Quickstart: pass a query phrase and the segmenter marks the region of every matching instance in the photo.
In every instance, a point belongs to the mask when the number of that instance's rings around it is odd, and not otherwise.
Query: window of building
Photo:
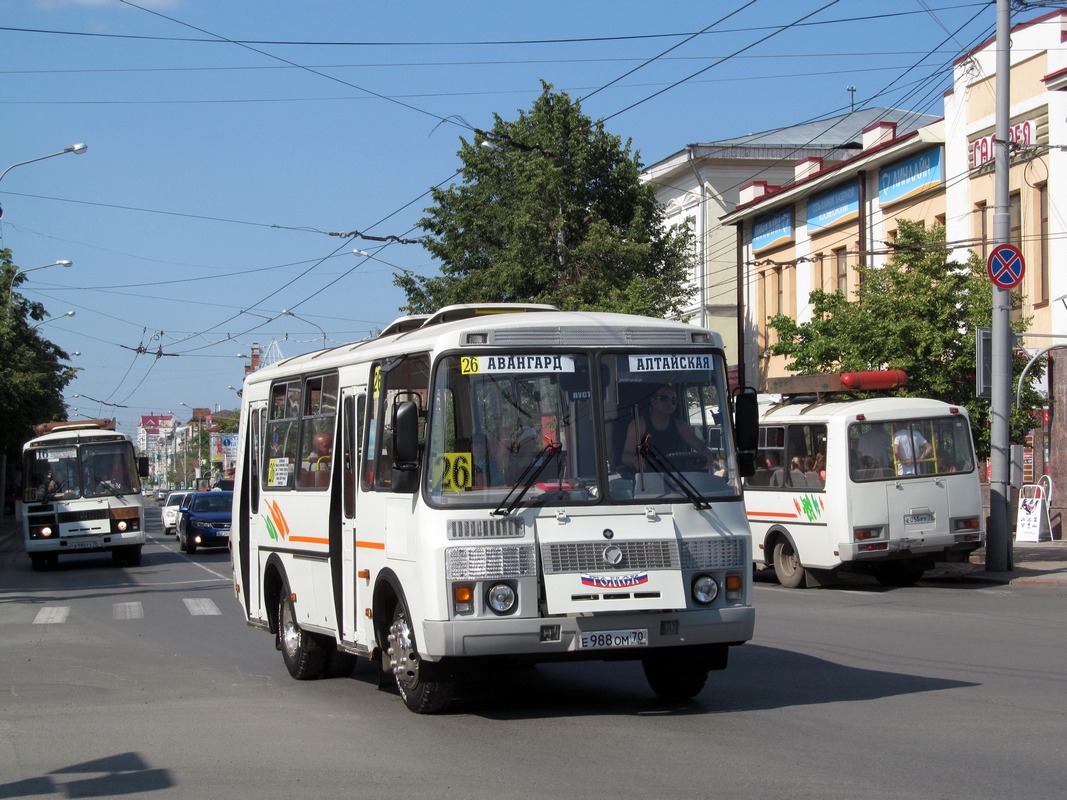
[[[848,278],[847,251],[844,247],[833,251],[836,274],[836,287],[837,291],[847,296],[848,290]]]
[[[1010,194],[1009,205],[1009,242],[1017,247],[1021,249],[1022,243],[1022,217],[1021,196],[1020,192],[1014,192]]]
[[[1048,303],[1050,291],[1049,280],[1049,212],[1047,184],[1041,184],[1036,187],[1038,193],[1039,221],[1038,261],[1036,275],[1033,300],[1035,304]]]
[[[989,231],[988,227],[989,223],[987,214],[988,208],[986,201],[983,201],[976,204],[974,209],[975,217],[975,233],[980,243],[980,254],[983,260],[988,257]]]

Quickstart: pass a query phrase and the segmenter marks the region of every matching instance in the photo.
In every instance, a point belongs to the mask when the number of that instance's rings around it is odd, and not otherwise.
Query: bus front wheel
[[[427,680],[420,676],[420,658],[417,651],[416,642],[404,602],[398,600],[387,636],[387,649],[388,661],[397,689],[409,710],[422,714],[436,713],[444,709],[451,699],[454,689],[454,682],[449,680]]]
[[[804,584],[805,572],[795,548],[788,538],[782,537],[775,544],[773,555],[774,568],[777,579],[782,586],[788,588],[799,588]]]
[[[286,582],[279,596],[278,619],[278,640],[285,664],[291,676],[298,680],[310,680],[318,678],[322,674],[328,654],[310,634],[302,630],[297,622],[289,588]]]
[[[642,660],[643,671],[650,687],[657,696],[666,700],[675,701],[693,699],[704,687],[709,671],[707,665],[699,660],[692,660],[682,655],[681,648],[676,652],[669,650],[645,656]]]

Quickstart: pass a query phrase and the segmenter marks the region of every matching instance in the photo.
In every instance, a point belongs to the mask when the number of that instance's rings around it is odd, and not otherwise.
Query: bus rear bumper
[[[957,561],[967,554],[981,547],[984,540],[984,532],[968,532],[956,534],[949,533],[921,535],[883,540],[876,539],[863,542],[839,543],[838,548],[842,562],[858,562],[907,558],[911,557],[947,561]]]
[[[419,647],[420,655],[431,661],[448,657],[509,656],[549,660],[562,657],[597,659],[635,659],[657,648],[710,644],[731,645],[748,641],[753,635],[755,612],[750,605],[702,611],[619,614],[592,617],[500,618],[425,622]],[[593,643],[588,634],[613,634],[616,644],[604,646],[609,636],[594,637]],[[645,632],[645,636],[626,637],[629,632]]]

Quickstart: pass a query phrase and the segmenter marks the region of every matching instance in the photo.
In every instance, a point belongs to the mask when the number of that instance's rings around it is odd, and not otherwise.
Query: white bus
[[[709,670],[726,667],[729,647],[749,640],[753,631],[751,539],[744,513],[734,429],[708,413],[696,427],[699,451],[669,454],[657,433],[643,430],[627,466],[622,453],[635,410],[641,414],[656,391],[676,393],[673,419],[688,420],[687,410],[736,407],[738,437],[754,452],[758,412],[754,392],[729,399],[719,335],[685,324],[632,316],[558,311],[546,305],[450,306],[431,316],[401,317],[376,338],[296,357],[248,375],[243,388],[231,544],[236,594],[250,625],[272,632],[292,677],[305,680],[331,672],[331,659],[350,668],[353,655],[373,659],[415,713],[433,713],[446,707],[458,680],[500,656],[519,660],[640,659],[653,691],[664,697],[692,697],[704,686]]]
[[[793,377],[768,382],[768,390],[782,393],[782,401],[761,409],[757,472],[745,482],[745,502],[754,538],[756,567],[773,567],[780,584],[790,588],[826,584],[839,569],[872,573],[885,586],[911,586],[937,561],[963,561],[984,542],[983,505],[969,419],[965,409],[934,400],[899,397],[854,398],[852,392],[890,389],[906,383],[904,372],[888,371]]]
[[[116,564],[140,565],[142,547],[146,540],[141,479],[148,475],[148,459],[136,457],[130,436],[114,431],[114,420],[100,420],[48,423],[35,427],[37,435],[23,446],[23,487],[21,509],[21,522],[26,550],[35,570],[55,566],[61,554],[110,551]]]

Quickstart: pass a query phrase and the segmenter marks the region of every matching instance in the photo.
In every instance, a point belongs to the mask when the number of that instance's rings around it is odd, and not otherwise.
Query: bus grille
[[[682,569],[717,569],[741,567],[746,564],[744,539],[735,539],[710,538],[706,539],[685,540],[681,542]]]
[[[90,509],[78,511],[71,511],[59,513],[59,523],[81,522],[109,518],[109,512],[107,508],[100,508],[98,509]]]
[[[498,546],[467,546],[451,547],[446,550],[446,575],[449,580],[474,580],[500,578],[514,578],[536,575],[536,559],[533,545],[500,545]]]
[[[677,570],[680,566],[678,548],[674,541],[654,541],[554,543],[542,545],[542,561],[545,574],[577,573],[608,568],[609,564],[604,560],[604,552],[607,547],[618,547],[623,555],[621,562],[609,567],[621,571],[644,570]]]
[[[520,538],[524,536],[524,526],[521,520],[511,518],[507,519],[466,519],[448,520],[447,527],[447,537],[451,540],[463,540],[493,538]]]

